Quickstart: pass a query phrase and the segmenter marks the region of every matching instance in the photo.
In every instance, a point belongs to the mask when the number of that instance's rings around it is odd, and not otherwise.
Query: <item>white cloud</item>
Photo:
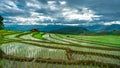
[[[47,25],[45,26],[50,25],[57,25],[68,26],[80,26],[80,24],[69,24],[57,23],[42,23],[39,25]]]
[[[27,2],[26,6],[27,5],[29,7],[37,8],[40,9],[42,7],[40,5],[35,3]]]
[[[55,11],[55,10],[59,10],[58,5],[57,7],[57,2],[55,1],[48,1],[48,5],[47,5],[49,9]]]
[[[43,22],[47,20],[53,21],[56,20],[56,19],[49,16],[46,16],[41,13],[34,12],[30,12],[32,18],[37,18],[36,22],[37,21],[42,21]]]
[[[9,5],[9,8],[17,8],[16,4],[12,1],[8,0],[3,2],[8,5]]]
[[[52,10],[59,10],[56,6],[52,5],[51,5],[48,7]]]
[[[30,13],[32,17],[35,17],[43,15],[43,13],[31,12]]]
[[[52,22],[52,21],[56,20],[56,19],[49,16],[45,16],[42,14],[35,12],[30,12],[31,16],[30,14],[30,17],[22,17],[18,16],[14,17],[9,17],[7,18],[13,21],[14,21],[15,24],[22,25],[35,25],[36,24],[37,25],[43,23],[45,22],[43,21],[48,21]]]
[[[103,22],[103,25],[109,25],[116,24],[120,24],[120,21],[113,21],[111,22]]]
[[[57,23],[54,25],[58,25],[69,26],[80,26],[80,24],[65,24],[61,23]]]
[[[58,1],[60,0],[52,1],[47,1],[47,4],[43,4],[40,2],[37,1],[39,0],[25,0],[26,5],[25,6],[21,8],[20,6],[17,6],[17,2],[10,0],[4,0],[2,4],[1,6],[0,4],[0,11],[1,9],[0,13],[4,12],[5,11],[11,12],[12,10],[13,16],[11,17],[12,16],[8,16],[9,18],[8,22],[13,22],[17,24],[40,24],[44,22],[46,22],[46,23],[55,21],[59,22],[60,21],[67,22],[69,24],[63,24],[66,25],[71,25],[76,26],[80,24],[70,24],[68,22],[72,21],[77,20],[81,21],[82,20],[88,21],[99,20],[99,18],[100,16],[95,15],[95,12],[90,9],[86,8],[87,7],[83,7],[79,8],[81,9],[81,11],[76,8],[69,7],[67,3],[67,1]],[[20,15],[20,16],[18,15],[23,13],[27,13],[24,15]],[[15,14],[14,13],[14,12],[19,12]],[[14,15],[17,17],[13,17]],[[54,12],[56,13],[51,13]],[[58,24],[60,23],[56,23]]]
[[[0,7],[1,12],[4,11],[2,12],[7,11],[24,11],[21,9],[19,9],[15,3],[16,2],[14,2],[10,0],[5,0],[0,3],[1,4]]]
[[[56,1],[48,1],[47,3],[50,5],[56,4]]]
[[[66,5],[67,2],[65,1],[60,1],[58,2],[62,5]]]
[[[87,8],[82,8],[82,11],[80,13],[77,9],[65,8],[64,7],[62,14],[65,19],[69,21],[76,20],[82,20],[91,21],[96,18],[99,18],[100,16],[95,15],[93,11]]]

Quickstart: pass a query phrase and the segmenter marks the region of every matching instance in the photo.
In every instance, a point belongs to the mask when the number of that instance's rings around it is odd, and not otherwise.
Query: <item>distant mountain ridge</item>
[[[5,28],[9,30],[24,31],[29,31],[34,28],[36,28],[40,30],[41,31],[48,32],[52,32],[56,33],[54,32],[61,33],[73,33],[73,35],[75,31],[75,33],[88,32],[88,31],[95,32],[109,32],[115,30],[120,31],[120,25],[115,24],[113,25],[99,25],[85,26],[71,26],[57,25],[13,25],[5,26]]]
[[[71,26],[68,26],[55,30],[49,32],[55,33],[66,34],[79,34],[88,32],[90,31],[83,27],[79,27],[73,26],[75,27]]]
[[[114,25],[98,25],[88,26],[84,26],[84,28],[86,28],[91,31],[98,32],[110,32],[115,30],[120,31],[120,25],[116,24],[112,24]]]

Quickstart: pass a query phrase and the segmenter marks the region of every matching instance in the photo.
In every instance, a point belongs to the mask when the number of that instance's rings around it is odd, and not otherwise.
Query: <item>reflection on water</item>
[[[1,46],[2,50],[7,54],[21,57],[28,57],[41,58],[45,58],[60,59],[67,59],[65,53],[66,55],[66,51],[57,49],[53,49],[41,47],[31,45],[22,43],[11,42],[13,43],[9,43],[3,44]]]

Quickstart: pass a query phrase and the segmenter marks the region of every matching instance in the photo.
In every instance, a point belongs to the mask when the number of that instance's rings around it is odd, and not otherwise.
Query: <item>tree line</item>
[[[3,29],[4,29],[4,24],[3,21],[4,19],[1,15],[0,17],[0,30]]]

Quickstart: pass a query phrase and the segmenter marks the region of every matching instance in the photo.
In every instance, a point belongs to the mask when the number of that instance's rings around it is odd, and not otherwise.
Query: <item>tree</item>
[[[0,18],[0,29],[4,29],[4,26],[3,21],[4,19],[1,15]]]

